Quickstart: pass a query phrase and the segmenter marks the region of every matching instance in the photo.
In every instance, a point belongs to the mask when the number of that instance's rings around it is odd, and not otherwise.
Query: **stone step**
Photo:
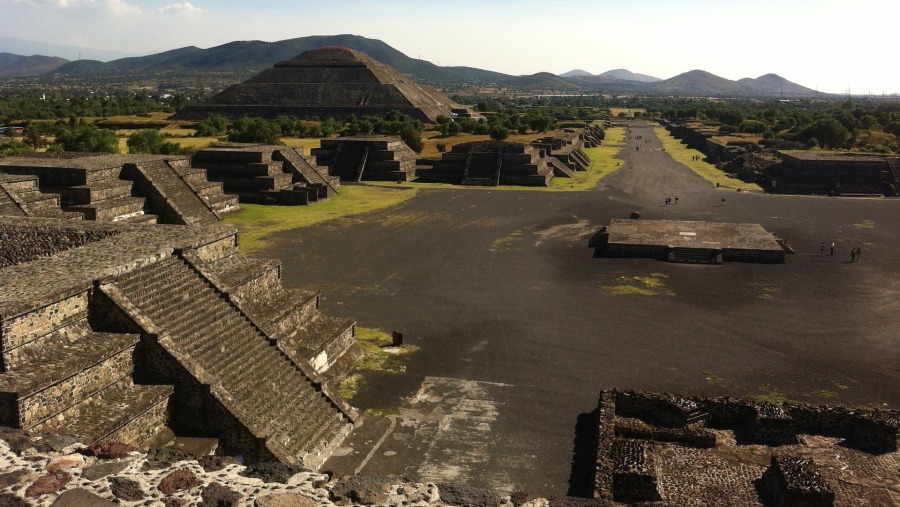
[[[46,210],[59,209],[60,205],[60,199],[58,194],[52,193],[44,193],[38,190],[30,190],[17,193],[17,196],[29,214]]]
[[[25,212],[15,203],[11,201],[3,201],[1,196],[0,199],[0,215],[7,216],[26,216]]]
[[[64,211],[59,208],[51,208],[49,209],[39,210],[35,212],[30,212],[28,216],[42,218],[52,218],[68,220],[84,220],[84,214],[80,212]]]
[[[7,190],[15,193],[39,189],[39,180],[37,176],[31,175],[0,174],[0,181]]]
[[[0,376],[0,392],[15,393],[19,401],[19,424],[24,428],[30,428],[68,408],[110,384],[130,375],[134,368],[132,357],[140,336],[135,334],[103,333],[92,331],[84,320],[65,327],[17,351],[16,369]]]
[[[116,223],[123,224],[158,224],[158,216],[153,214],[143,213],[132,215],[116,220]]]
[[[157,198],[156,200],[150,199],[158,206],[164,206],[178,217],[176,221],[188,224],[203,223],[211,223],[217,221],[217,217],[209,210],[204,202],[173,168],[165,160],[141,164],[137,164],[136,169],[165,199],[165,205]]]
[[[145,202],[144,198],[138,197],[118,197],[120,198],[109,199],[86,205],[80,205],[63,208],[67,211],[71,211],[82,212],[87,220],[104,221],[110,222],[120,220],[132,216],[142,214]]]
[[[205,196],[203,197],[207,204],[219,214],[237,211],[240,209],[239,199],[237,195],[225,194],[221,192],[221,186],[220,186],[217,194]]]
[[[141,445],[160,430],[166,424],[168,415],[168,399],[174,391],[173,385],[134,385],[128,380],[110,386],[58,416],[35,427],[31,430],[40,433],[58,433],[75,436],[85,445],[104,440],[121,442],[137,446]]]
[[[721,264],[721,251],[717,249],[705,248],[698,248],[676,247],[670,250],[669,257],[670,262],[711,264]]]
[[[196,364],[217,380],[222,395],[216,395],[225,406],[245,407],[234,413],[243,424],[275,439],[292,438],[297,429],[296,417],[317,421],[317,412],[324,412],[335,418],[339,412],[309,380],[243,313],[220,294],[197,272],[181,259],[174,256],[124,275],[118,283],[124,295],[141,308],[153,322],[169,335],[180,353],[190,356],[193,360],[182,364],[189,370]],[[313,427],[308,435],[315,435],[317,431],[326,434],[330,430]],[[316,443],[300,442],[295,447],[299,449]],[[299,454],[285,459],[301,460],[303,455]],[[183,297],[172,297],[177,292]]]
[[[130,181],[114,178],[94,182],[89,185],[80,185],[68,187],[54,187],[46,188],[45,190],[59,193],[61,197],[61,201],[64,206],[87,205],[108,199],[112,199],[122,197],[128,197],[132,195],[132,182]]]

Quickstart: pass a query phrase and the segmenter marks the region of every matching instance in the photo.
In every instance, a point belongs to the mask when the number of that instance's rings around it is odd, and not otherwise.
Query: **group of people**
[[[665,205],[668,205],[673,203],[674,200],[674,204],[678,204],[679,197],[675,196],[674,199],[671,197],[666,196],[668,197],[665,198]]]
[[[854,247],[851,251],[851,262],[858,262],[861,254],[861,247]],[[820,253],[825,256],[826,247],[826,243],[822,241],[820,249]],[[835,248],[835,243],[832,241],[830,244],[829,255],[833,256]]]

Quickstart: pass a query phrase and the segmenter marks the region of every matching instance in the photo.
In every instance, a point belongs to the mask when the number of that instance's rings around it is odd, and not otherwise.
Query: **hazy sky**
[[[462,65],[519,75],[545,71],[557,74],[579,68],[595,74],[619,67],[665,79],[698,68],[729,79],[758,76],[772,72],[801,85],[831,93],[875,94],[900,92],[900,67],[896,59],[896,23],[900,16],[900,3],[895,0],[538,0],[390,0],[384,1],[350,0],[283,1],[279,0],[194,0],[187,2],[144,0],[0,0],[0,36],[142,54],[149,54],[191,45],[206,48],[237,40],[274,41],[311,35],[354,34],[381,40],[408,55],[443,66]]]

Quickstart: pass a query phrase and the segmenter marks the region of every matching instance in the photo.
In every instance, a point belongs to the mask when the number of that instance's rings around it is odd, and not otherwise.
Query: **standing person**
[[[726,201],[726,199],[723,195],[721,198],[721,205],[724,206]]]
[[[830,247],[830,255],[833,256],[834,254],[835,243],[832,240]]]
[[[821,255],[825,255],[825,244],[824,240],[821,244],[820,253]]]
[[[676,196],[675,195],[674,200],[674,201],[677,206],[679,198]]]
[[[857,247],[856,249],[856,253],[855,258],[856,262],[858,262],[860,258],[861,252],[861,247]]]
[[[851,263],[854,262],[856,262],[856,249],[855,246],[852,250],[851,248]]]

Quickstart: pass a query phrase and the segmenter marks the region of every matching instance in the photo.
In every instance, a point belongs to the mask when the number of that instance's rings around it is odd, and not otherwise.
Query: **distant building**
[[[893,196],[897,194],[900,177],[900,157],[857,153],[830,153],[803,151],[778,151],[781,162],[768,168],[765,174],[766,184],[769,191],[778,193],[825,194],[835,195],[848,194],[869,194]]]

